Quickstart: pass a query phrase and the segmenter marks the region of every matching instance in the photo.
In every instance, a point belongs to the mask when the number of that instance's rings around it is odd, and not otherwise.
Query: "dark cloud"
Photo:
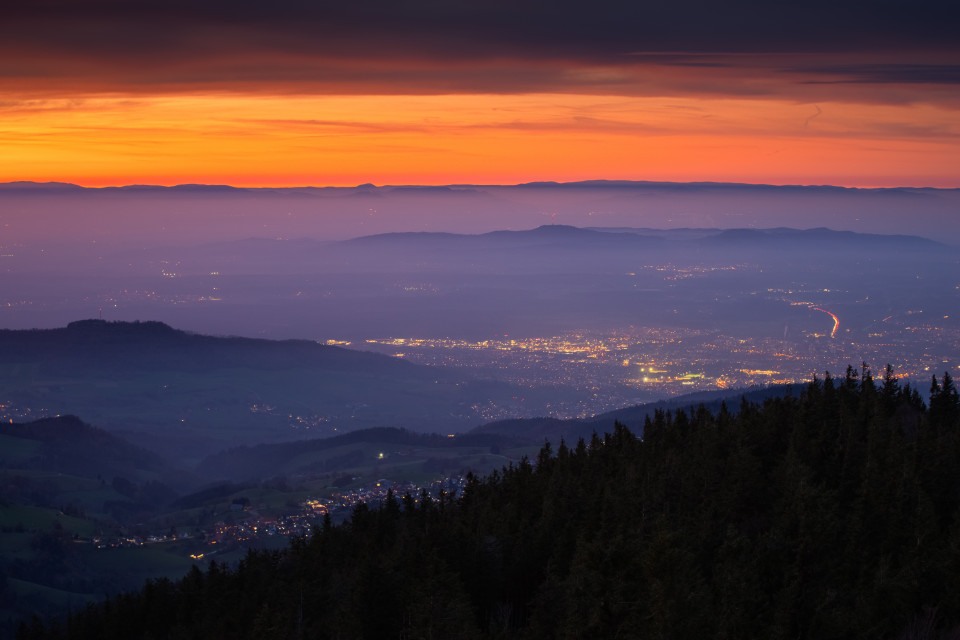
[[[361,89],[384,82],[395,91],[406,82],[409,92],[482,91],[551,90],[568,82],[573,90],[604,89],[609,83],[590,84],[589,77],[565,78],[559,70],[580,67],[630,68],[651,64],[676,69],[709,70],[735,67],[738,61],[719,57],[725,54],[801,54],[908,51],[933,51],[955,59],[959,48],[960,3],[884,0],[866,5],[859,0],[774,3],[767,0],[682,0],[671,2],[604,0],[590,3],[567,0],[405,0],[282,0],[278,2],[243,0],[169,1],[147,0],[40,0],[5,8],[0,25],[0,78],[46,78],[46,82],[117,88],[196,85],[297,84],[309,91],[322,91],[322,84],[346,83]],[[804,69],[830,77],[806,80],[846,82],[902,81],[955,83],[956,66],[922,64],[910,69],[892,66]],[[635,83],[626,77],[618,85]]]
[[[870,83],[881,84],[885,83],[906,84],[960,84],[960,64],[869,64],[840,65],[806,68],[791,69],[792,72],[828,76],[828,79],[806,81],[810,83],[830,84],[853,83]]]
[[[410,54],[441,54],[485,57],[502,53],[552,56],[563,52],[604,57],[638,51],[661,52],[841,51],[872,48],[945,46],[957,50],[956,29],[960,12],[955,3],[915,2],[876,2],[865,5],[858,0],[821,1],[792,4],[747,0],[719,3],[714,0],[573,2],[569,0],[500,2],[494,1],[451,2],[382,0],[253,2],[248,0],[191,2],[64,0],[25,3],[4,12],[5,37],[24,43],[32,41],[52,49],[70,50],[82,45],[84,51],[160,52],[188,45],[191,50],[268,47],[326,55],[345,51],[354,54],[392,50]]]

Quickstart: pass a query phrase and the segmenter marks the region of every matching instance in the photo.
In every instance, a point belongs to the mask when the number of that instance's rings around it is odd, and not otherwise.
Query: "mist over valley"
[[[314,534],[327,516],[339,523],[398,494],[445,501],[470,486],[470,472],[485,476],[527,465],[545,443],[588,441],[596,452],[615,423],[641,437],[650,421],[676,415],[734,415],[744,406],[804,395],[805,384],[830,372],[848,387],[895,375],[915,412],[933,376],[960,369],[960,264],[951,191],[593,183],[482,187],[247,190],[201,186],[88,190],[68,185],[5,185],[0,191],[3,213],[0,304],[0,523],[11,621],[31,611],[56,614],[159,577],[179,578],[193,565],[230,566],[251,549],[285,548],[290,539]],[[811,207],[810,226],[796,228],[796,210]],[[94,225],[87,206],[106,208]],[[776,200],[779,217],[759,213]]]

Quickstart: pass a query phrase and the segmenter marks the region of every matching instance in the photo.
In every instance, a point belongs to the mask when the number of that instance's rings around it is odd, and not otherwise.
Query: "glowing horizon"
[[[879,5],[865,22],[862,8],[851,0],[832,3],[827,13],[799,13],[752,0],[716,12],[713,3],[685,0],[660,7],[601,0],[586,10],[577,3],[411,3],[401,6],[381,0],[358,6],[279,2],[269,7],[249,0],[188,3],[178,1],[48,0],[10,8],[0,29],[0,183],[19,180],[68,182],[88,186],[197,183],[271,187],[376,184],[504,184],[595,179],[889,187],[960,187],[955,165],[960,155],[960,53],[949,7],[913,13]]]
[[[253,187],[350,186],[361,184],[510,184],[547,180],[565,182],[594,179],[775,184],[825,184],[854,187],[960,187],[950,159],[960,157],[958,141],[891,130],[889,123],[917,117],[948,124],[952,111],[931,105],[857,105],[767,100],[633,97],[566,94],[509,95],[458,95],[428,96],[224,96],[92,97],[79,100],[48,100],[3,111],[5,153],[0,159],[2,181],[68,182],[88,186],[203,183]]]

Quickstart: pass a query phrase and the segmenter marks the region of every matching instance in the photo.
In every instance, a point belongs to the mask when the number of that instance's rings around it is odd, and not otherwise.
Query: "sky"
[[[385,0],[331,1],[35,0],[5,8],[0,27],[0,181],[63,181],[89,186],[196,183],[268,186],[387,184],[513,184],[531,181],[609,179],[885,186],[960,187],[960,9],[956,3],[900,0],[780,3],[767,0],[583,1],[557,0]]]

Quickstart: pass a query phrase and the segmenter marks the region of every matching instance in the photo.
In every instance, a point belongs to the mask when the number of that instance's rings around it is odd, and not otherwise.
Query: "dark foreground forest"
[[[772,399],[759,406],[746,403],[732,411],[658,414],[646,423],[642,439],[621,426],[590,441],[544,447],[537,459],[471,482],[461,497],[393,496],[377,508],[359,505],[348,524],[324,527],[282,552],[252,552],[235,568],[214,564],[193,571],[180,581],[151,581],[142,591],[94,605],[63,622],[23,624],[20,638],[162,639],[185,638],[752,638],[959,638],[960,630],[960,406],[952,379],[934,380],[928,407],[914,389],[898,384],[889,371],[882,381],[849,369],[845,377],[812,382],[798,397]]]

